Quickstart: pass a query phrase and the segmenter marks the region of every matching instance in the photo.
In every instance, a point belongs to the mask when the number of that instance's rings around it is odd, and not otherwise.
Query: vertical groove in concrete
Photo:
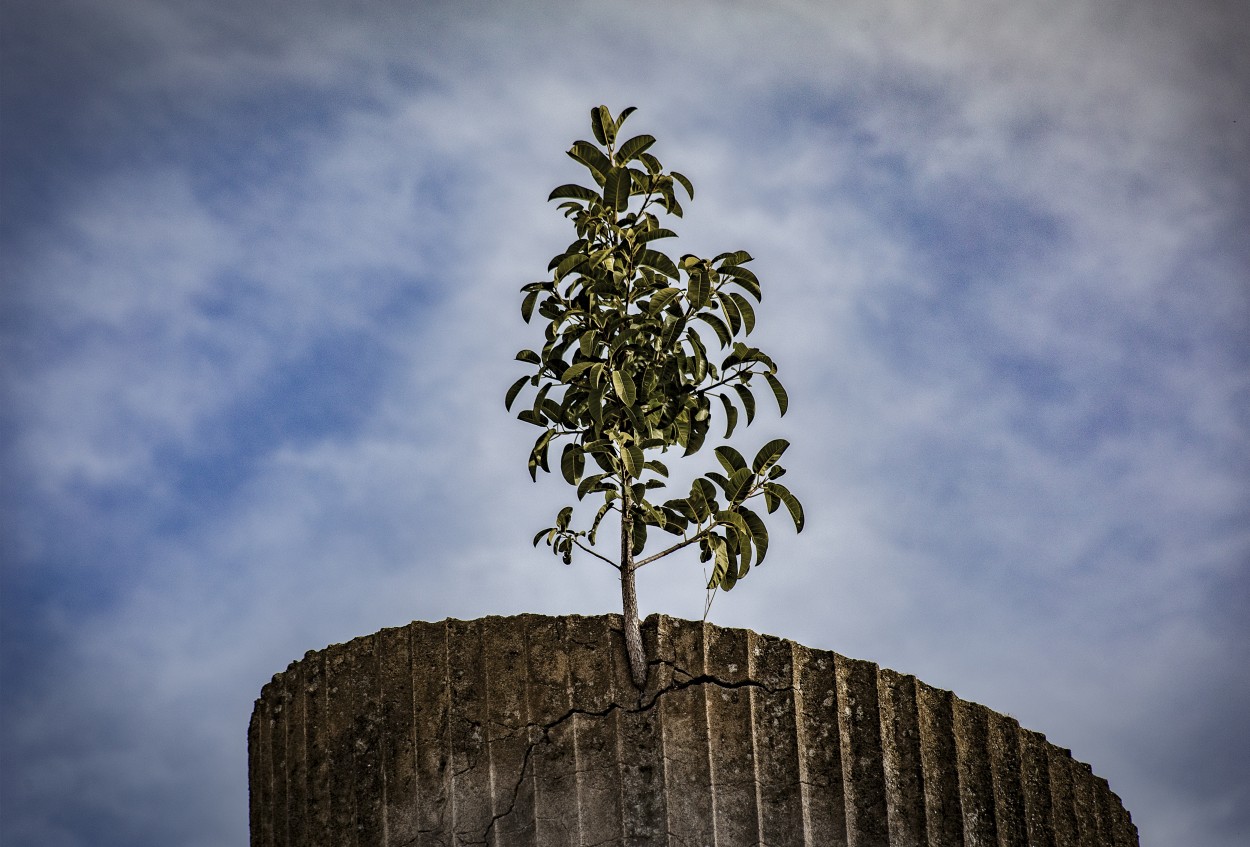
[[[380,845],[383,838],[384,805],[383,768],[387,733],[382,730],[383,720],[378,692],[379,659],[377,650],[379,635],[369,636],[368,649],[349,651],[346,667],[348,678],[344,682],[350,691],[350,715],[355,739],[352,759],[353,783],[353,814],[357,822],[357,843],[363,845]]]
[[[1114,836],[1108,803],[1110,795],[1110,788],[1105,779],[1092,775],[1094,809],[1095,813],[1096,827],[1100,844],[1109,845],[1114,843]]]
[[[811,773],[806,752],[809,742],[804,716],[807,696],[802,685],[800,662],[804,664],[809,660],[799,645],[787,641],[786,645],[789,656],[791,695],[791,718],[794,728],[797,785],[796,792],[800,804],[802,831],[802,843],[804,847],[814,847],[815,843],[813,834]]]
[[[758,682],[761,688],[751,688],[753,731],[753,747],[756,766],[756,793],[759,812],[759,840],[764,845],[802,845],[808,841],[809,815],[807,807],[806,764],[800,754],[802,742],[799,726],[801,704],[795,702],[801,696],[797,690],[792,645],[777,638],[749,633],[749,678]]]
[[[486,791],[488,818],[483,818],[474,829],[479,829],[486,843],[490,845],[498,845],[498,819],[502,812],[500,805],[501,800],[496,784],[495,749],[492,736],[496,730],[489,719],[498,712],[491,701],[490,668],[487,659],[489,655],[485,642],[486,637],[484,628],[479,628],[476,640],[479,653],[478,657],[481,676],[480,693],[484,707],[478,723],[478,729],[481,734],[486,762]]]
[[[1073,761],[1069,765],[1072,775],[1072,784],[1079,847],[1100,847],[1092,796],[1092,772],[1088,765]]]
[[[482,718],[490,765],[491,817],[483,827],[491,844],[524,847],[535,843],[534,782],[527,777],[534,764],[535,739],[532,730],[534,725],[526,706],[526,691],[531,685],[527,645],[534,634],[531,619],[527,616],[516,629],[506,630],[493,626],[482,626],[480,632],[483,678],[488,707]],[[562,679],[554,683],[557,709],[564,706]]]
[[[709,840],[711,847],[719,847],[717,835],[719,819],[717,783],[717,769],[710,702],[712,694],[710,685],[697,686],[698,698],[702,703],[703,721],[703,742],[706,753],[708,778],[706,791],[711,808],[711,812],[708,823],[710,834],[703,836]],[[692,659],[686,666],[689,675],[697,677],[706,675],[708,663],[708,647],[707,643],[708,625],[704,622],[699,625],[698,634],[699,653],[697,661]]]
[[[450,763],[453,779],[454,839],[482,842],[492,817],[493,793],[491,789],[491,771],[487,738],[488,722],[491,716],[487,710],[488,696],[485,690],[480,631],[481,621],[449,621],[447,634],[448,652],[448,670],[451,683],[450,702],[457,707],[450,710]]]
[[[1071,762],[1069,752],[1047,744],[1048,764],[1052,795],[1052,823],[1056,847],[1077,847],[1078,843],[1077,827],[1071,770],[1069,766]]]
[[[622,843],[628,847],[638,847],[667,844],[671,788],[668,773],[668,744],[663,706],[654,706],[648,713],[635,709],[640,703],[639,696],[631,681],[625,652],[621,618],[616,614],[594,620],[602,621],[603,635],[598,641],[596,651],[601,655],[606,650],[608,658],[599,660],[605,668],[610,669],[611,679],[609,702],[618,705],[613,711],[618,738],[620,778]],[[654,627],[644,629],[643,634],[647,655],[652,658],[652,686],[656,691],[671,684],[674,655],[671,618],[658,618]]]
[[[924,787],[920,748],[919,721],[915,678],[884,669],[878,673],[878,690],[890,847],[924,847],[927,843],[924,807]]]
[[[289,810],[288,806],[289,798],[286,775],[288,760],[286,734],[289,705],[289,692],[288,685],[285,680],[278,690],[271,708],[271,712],[267,727],[269,731],[272,803],[275,815],[272,824],[272,836],[274,844],[282,842],[288,837]]]
[[[665,773],[667,784],[667,830],[671,843],[715,845],[715,811],[712,787],[714,783],[707,723],[708,716],[705,686],[699,685],[673,690],[660,697],[658,701],[663,722]],[[702,674],[704,665],[704,627],[697,623],[674,621],[670,631],[672,640],[673,686],[679,686]]]
[[[404,713],[407,703],[402,691],[394,689],[397,674],[395,669],[409,665],[406,631],[401,629],[385,629],[376,634],[375,651],[377,670],[375,694],[378,705],[379,727],[404,726],[410,724],[410,717]],[[380,822],[382,847],[391,847],[390,833],[393,819],[401,817],[407,809],[406,798],[398,791],[399,785],[412,771],[411,762],[400,764],[407,736],[401,733],[390,734],[380,731],[379,740],[381,799]]]
[[[988,716],[985,708],[955,697],[953,701],[956,759],[966,847],[997,847],[997,837],[993,787],[988,748]]]
[[[835,654],[834,658],[838,703],[837,721],[839,725],[848,840],[850,847],[875,847],[889,843],[889,836],[880,717],[877,690],[877,666],[869,662],[851,659]]]
[[[449,674],[447,668],[447,652],[446,625],[413,625],[407,628],[412,672],[410,687],[412,706],[411,731],[414,763],[412,809],[414,847],[425,847],[439,843],[429,833],[452,830],[454,820],[449,752]],[[396,842],[403,845],[403,837],[397,833]]]
[[[250,847],[270,847],[272,843],[271,829],[272,819],[268,813],[272,800],[270,792],[271,780],[266,776],[270,769],[268,764],[269,750],[261,730],[263,723],[268,720],[269,703],[263,698],[256,703],[249,723],[248,734],[249,766],[249,797]]]
[[[728,629],[707,625],[703,628],[704,660],[701,674],[707,677],[717,677],[720,684],[701,684],[708,715],[708,746],[713,778],[712,800],[715,811],[714,832],[718,844],[736,844],[749,835],[749,843],[756,843],[759,827],[755,767],[751,737],[752,721],[750,659],[747,631],[739,629]]]
[[[998,839],[998,847],[1024,847],[1028,844],[1026,827],[1020,751],[1020,728],[1016,719],[986,710],[988,718],[988,740],[996,826]]]
[[[1026,843],[1033,847],[1055,847],[1052,800],[1047,747],[1048,743],[1040,733],[1021,729],[1019,735],[1022,787],[1024,798],[1024,812],[1026,828]]]
[[[331,833],[340,833],[344,845],[356,845],[354,774],[352,772],[354,745],[351,729],[351,713],[350,690],[347,686],[347,661],[348,645],[336,645],[327,649],[325,674],[327,689],[327,709],[325,719],[327,746],[329,824]],[[341,738],[344,742],[334,743]]]
[[[574,711],[570,720],[571,724],[574,776],[574,786],[576,825],[574,844],[587,843],[585,824],[590,823],[585,813],[590,791],[586,767],[593,758],[586,748],[588,739],[583,738],[582,716]],[[569,666],[572,663],[566,663],[565,672],[567,706],[570,710],[574,708],[573,704],[578,702],[573,690],[572,672]],[[559,626],[569,653],[575,649],[572,635],[564,625]],[[620,804],[608,802],[604,808],[610,809]],[[595,723],[591,723],[586,729],[591,729]],[[601,844],[604,839],[596,838]]]
[[[514,767],[528,767],[528,801],[532,808],[534,843],[556,847],[574,843],[569,834],[576,832],[578,800],[577,793],[578,769],[575,730],[572,720],[567,720],[544,732],[544,727],[569,712],[573,698],[570,693],[570,658],[567,651],[557,649],[565,638],[559,622],[550,621],[526,627],[527,646],[526,673],[529,681],[531,710],[528,720],[527,743],[532,745],[527,763],[522,753]],[[562,819],[543,814],[540,810],[549,808],[573,809],[572,821],[566,813]]]
[[[760,711],[761,703],[757,701],[756,688],[752,687],[747,690],[747,701],[749,732],[748,737],[752,768],[751,774],[756,822],[755,836],[758,844],[767,844],[769,839],[765,837],[765,815],[763,789],[766,782],[771,782],[771,773],[761,773],[761,762],[765,755],[761,742],[761,720]],[[746,676],[763,684],[756,659],[759,647],[757,643],[759,637],[756,633],[748,631],[745,634],[747,663]]]
[[[844,847],[848,844],[848,835],[843,775],[841,736],[839,726],[839,708],[835,669],[834,654],[824,651],[816,651],[796,645],[799,684],[803,693],[801,721],[803,728],[804,743],[800,753],[806,761],[808,792],[808,837],[813,845],[833,845]]]
[[[954,722],[954,697],[952,693],[917,682],[916,686],[925,808],[926,831],[929,847],[962,847],[965,843],[958,774],[956,766],[956,752]]]
[[[568,653],[569,707],[581,710],[572,719],[576,733],[579,814],[580,844],[606,844],[622,836],[622,781],[619,776],[618,747],[617,738],[620,733],[619,708],[612,708],[618,701],[615,696],[615,683],[612,662],[605,662],[600,645],[612,642],[607,620],[578,618],[567,621],[562,649]]]
[[[293,695],[292,730],[288,739],[288,748],[296,751],[295,765],[288,773],[288,843],[302,843],[307,840],[308,776],[307,715],[306,664],[296,664],[288,674],[288,679]]]
[[[721,845],[911,847],[1137,847],[1137,828],[1103,778],[1015,720],[878,666],[765,636],[663,617],[646,622],[643,639],[652,664],[647,689],[638,693],[629,678],[619,616],[550,618],[530,616],[408,625],[307,655],[264,687],[248,727],[251,847],[299,847],[328,844],[367,847],[454,847],[458,845],[545,847]]]
[[[328,651],[317,654],[309,654],[300,664],[305,675],[306,707],[306,727],[308,772],[306,781],[308,837],[307,844],[325,843],[333,839],[329,811],[330,802],[328,744],[328,701],[329,695],[325,671]]]

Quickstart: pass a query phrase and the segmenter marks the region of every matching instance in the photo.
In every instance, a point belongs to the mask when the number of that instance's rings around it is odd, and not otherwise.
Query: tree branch
[[[719,524],[713,523],[693,536],[675,544],[666,549],[634,563],[635,570],[641,567],[657,560],[698,541],[709,533]]]
[[[574,544],[585,552],[605,562],[619,571],[620,568],[619,564],[597,552],[592,548],[584,544],[575,537],[570,538]]]

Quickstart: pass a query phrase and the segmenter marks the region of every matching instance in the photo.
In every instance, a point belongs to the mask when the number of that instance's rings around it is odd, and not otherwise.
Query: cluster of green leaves
[[[743,415],[749,425],[756,415],[755,389],[764,381],[784,416],[789,400],[768,355],[738,339],[750,334],[757,321],[753,304],[762,298],[759,280],[745,265],[752,259],[745,251],[723,253],[710,260],[686,254],[675,262],[656,245],[676,233],[662,226],[657,213],[682,216],[677,187],[693,200],[693,185],[682,173],[666,170],[650,151],[656,139],[642,134],[618,143],[619,130],[632,108],[615,117],[603,106],[591,110],[592,130],[598,144],[577,140],[568,154],[588,170],[595,186],[559,185],[549,196],[574,224],[577,238],[548,264],[551,278],[523,285],[522,315],[527,324],[536,313],[547,321],[542,350],[521,349],[516,358],[536,368],[509,387],[505,401],[509,410],[525,387],[537,389],[530,404],[518,418],[542,429],[528,458],[531,477],[549,469],[551,449],[563,440],[558,467],[579,498],[601,493],[605,499],[587,530],[572,529],[573,506],[562,508],[554,525],[536,534],[569,564],[576,547],[616,564],[592,550],[600,524],[609,511],[622,514],[623,552],[637,568],[689,544],[699,544],[703,561],[715,561],[709,587],[731,588],[768,550],[768,534],[762,518],[746,504],[760,497],[769,513],[785,505],[799,531],[804,523],[802,505],[779,479],[786,471],[777,463],[789,444],[780,438],[764,445],[750,464],[731,446],[715,448],[721,468],[694,480],[688,496],[655,503],[653,492],[666,486],[669,468],[652,454],[680,446],[686,456],[699,452],[709,434],[715,403],[723,413],[727,440]],[[650,528],[682,537],[680,541],[646,559],[634,560],[645,548]]]

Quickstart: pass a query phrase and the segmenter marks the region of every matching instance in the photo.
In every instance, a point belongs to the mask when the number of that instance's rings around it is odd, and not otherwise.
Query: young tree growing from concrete
[[[784,416],[789,401],[773,360],[741,341],[755,327],[761,282],[745,266],[753,257],[741,250],[707,259],[688,254],[675,261],[657,246],[677,234],[662,225],[658,213],[681,218],[678,186],[693,200],[693,185],[681,172],[667,171],[650,151],[656,138],[643,134],[620,141],[619,131],[633,107],[614,117],[604,105],[590,110],[594,143],[579,139],[567,153],[586,168],[594,185],[562,184],[549,194],[574,226],[577,239],[549,262],[549,278],[522,286],[521,316],[528,324],[536,313],[546,321],[541,350],[521,349],[516,358],[536,368],[509,387],[504,400],[509,411],[524,388],[534,389],[533,400],[517,417],[541,429],[527,462],[532,477],[548,470],[553,447],[559,450],[559,469],[580,500],[600,493],[604,500],[586,529],[573,528],[574,506],[561,508],[553,525],[536,534],[568,565],[577,550],[605,561],[620,572],[625,639],[632,679],[640,689],[646,682],[647,664],[640,636],[635,571],[688,546],[698,546],[701,561],[713,563],[708,588],[728,590],[766,557],[769,536],[763,518],[752,506],[761,501],[769,514],[784,504],[799,532],[805,517],[799,500],[778,479],[786,472],[778,462],[789,445],[783,438],[767,442],[750,461],[728,444],[713,449],[720,467],[693,480],[688,496],[658,501],[670,471],[657,455],[680,448],[684,457],[697,453],[705,443],[716,414],[723,417],[727,441],[742,418],[750,425],[756,414],[755,389],[765,383]],[[611,558],[594,549],[601,523],[610,512],[619,518],[619,557]],[[666,532],[678,540],[645,556],[650,532]]]

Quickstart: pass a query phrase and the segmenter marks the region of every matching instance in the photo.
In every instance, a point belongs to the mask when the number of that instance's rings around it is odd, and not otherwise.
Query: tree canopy
[[[683,458],[700,452],[719,417],[725,440],[756,418],[757,392],[764,385],[783,416],[790,402],[771,357],[743,341],[756,326],[756,305],[762,301],[761,281],[746,266],[753,258],[742,249],[707,259],[686,253],[674,261],[661,244],[677,235],[660,220],[683,216],[682,197],[693,201],[694,187],[685,174],[666,169],[651,151],[657,139],[648,134],[621,140],[620,129],[634,107],[614,117],[604,105],[591,110],[592,141],[577,140],[567,154],[586,168],[592,185],[564,184],[548,196],[572,223],[577,237],[548,263],[548,278],[522,286],[521,315],[528,324],[536,315],[543,320],[543,346],[519,351],[516,358],[535,369],[510,385],[504,402],[510,410],[527,387],[534,393],[517,417],[541,429],[527,460],[531,476],[551,471],[552,457],[579,500],[601,496],[602,502],[590,523],[575,526],[573,505],[562,507],[553,525],[536,533],[534,544],[544,541],[567,565],[580,550],[621,570],[627,646],[635,683],[644,684],[633,572],[686,546],[698,545],[701,560],[713,565],[707,587],[729,590],[767,555],[769,535],[757,503],[769,514],[784,506],[798,531],[805,525],[802,504],[779,479],[786,473],[779,461],[790,444],[784,439],[769,440],[749,460],[728,443],[712,450],[719,466],[694,479],[686,496],[663,499],[670,470],[660,457],[679,450]],[[613,560],[594,549],[602,522],[610,513],[619,517],[620,555]],[[649,540],[658,532],[676,538],[658,551],[645,556]]]

